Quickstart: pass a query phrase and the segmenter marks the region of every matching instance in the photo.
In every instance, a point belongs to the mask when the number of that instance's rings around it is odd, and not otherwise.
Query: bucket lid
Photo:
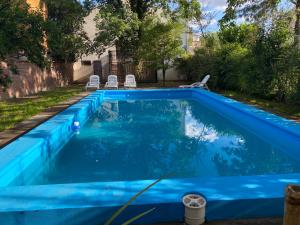
[[[189,194],[183,197],[183,203],[186,207],[193,208],[201,208],[205,206],[206,205],[206,201],[201,195],[193,194]]]

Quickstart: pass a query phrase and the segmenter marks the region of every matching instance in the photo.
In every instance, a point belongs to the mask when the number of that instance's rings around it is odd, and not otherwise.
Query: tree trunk
[[[166,72],[165,68],[162,69],[163,73],[163,87],[165,87],[165,76]]]
[[[300,50],[300,0],[297,0],[295,8],[296,17],[295,28],[295,33],[294,42],[297,49]]]

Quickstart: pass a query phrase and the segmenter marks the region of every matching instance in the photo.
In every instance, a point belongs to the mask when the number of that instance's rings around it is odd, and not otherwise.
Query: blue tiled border
[[[114,182],[29,186],[10,186],[21,170],[30,169],[34,170],[42,167],[43,162],[70,138],[72,134],[71,126],[74,120],[78,120],[83,124],[101,103],[102,99],[116,99],[159,98],[163,97],[172,98],[182,98],[193,97],[217,111],[222,110],[222,114],[229,119],[238,121],[249,129],[255,129],[259,134],[273,137],[284,138],[291,148],[286,148],[286,152],[300,159],[300,152],[295,150],[300,146],[300,126],[293,122],[210,92],[198,89],[169,89],[165,90],[104,91],[97,91],[31,131],[7,146],[0,150],[0,199],[0,221],[6,221],[5,224],[40,225],[40,221],[43,220],[43,225],[64,224],[79,224],[80,220],[84,224],[100,224],[119,206],[152,181]],[[197,192],[203,194],[208,199],[207,214],[207,220],[269,216],[281,216],[283,211],[283,196],[285,186],[290,183],[300,184],[300,174],[280,174],[269,176],[253,176],[182,179],[175,179],[165,180],[155,186],[136,201],[120,219],[123,219],[153,206],[158,207],[151,215],[142,219],[140,223],[150,223],[160,221],[182,220],[183,216],[183,207],[181,203],[181,197],[187,192]],[[40,161],[34,168],[30,168],[34,161]],[[21,179],[29,179],[28,176]]]

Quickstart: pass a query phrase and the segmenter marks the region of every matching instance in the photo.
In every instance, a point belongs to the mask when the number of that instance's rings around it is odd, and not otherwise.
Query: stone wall
[[[14,74],[8,69],[6,64],[2,62],[1,66],[3,70],[3,73],[9,73],[11,78],[13,82],[7,90],[0,90],[0,99],[10,98],[17,97],[21,97],[40,92],[48,90],[52,88],[63,86],[69,84],[73,82],[73,64],[64,64],[56,63],[52,64],[51,68],[46,69],[42,70],[35,65],[28,62],[18,62],[16,63],[18,74]]]

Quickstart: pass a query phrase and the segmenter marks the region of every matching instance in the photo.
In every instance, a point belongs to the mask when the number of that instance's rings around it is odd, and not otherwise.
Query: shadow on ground
[[[204,223],[207,225],[282,225],[283,223],[283,222],[282,218],[266,218],[262,219],[247,219],[239,220],[221,221],[216,221]],[[155,225],[184,225],[184,223],[179,223],[173,222],[175,223],[170,223],[152,224]]]

